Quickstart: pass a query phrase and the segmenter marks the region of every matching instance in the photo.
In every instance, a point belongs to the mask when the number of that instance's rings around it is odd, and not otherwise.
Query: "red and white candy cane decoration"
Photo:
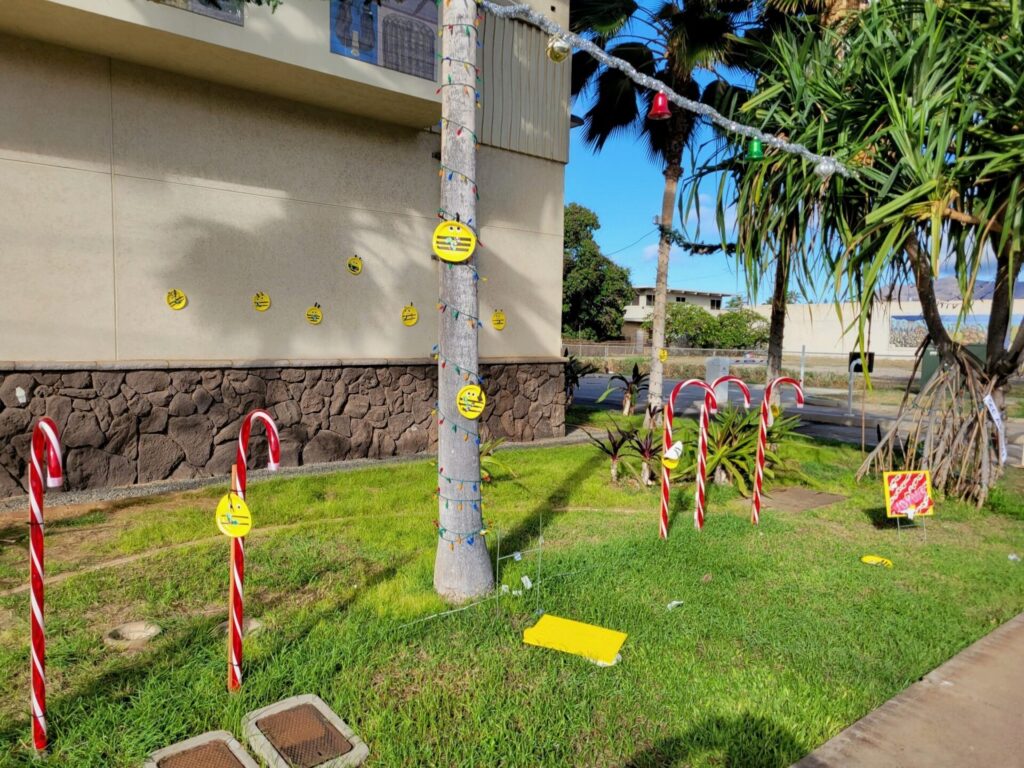
[[[700,428],[698,452],[697,477],[694,512],[694,525],[697,530],[702,530],[704,524],[706,495],[706,476],[707,472],[706,461],[708,446],[709,414],[717,410],[706,393],[700,412]],[[743,396],[745,409],[750,407],[750,391],[746,384],[740,378],[730,375],[723,375],[710,384],[712,391],[716,391],[720,385],[731,383],[737,384],[741,390]]]
[[[57,488],[63,484],[61,451],[57,428],[51,419],[43,417],[35,424],[32,434],[29,473],[30,498],[30,582],[31,624],[31,708],[33,741],[36,750],[43,751],[47,748],[45,654],[44,597],[44,521],[43,514],[44,496],[42,464],[45,458],[47,469],[46,487]]]
[[[797,407],[802,409],[804,402],[804,396],[802,388],[798,381],[789,377],[780,377],[770,382],[766,385],[761,406],[755,473],[751,518],[753,524],[759,524],[762,501],[763,480],[768,429],[772,422],[771,403],[772,395],[776,387],[782,384],[788,384],[794,387],[796,396]]]
[[[690,379],[679,383],[675,386],[666,402],[664,410],[663,445],[663,450],[668,451],[672,444],[672,425],[674,417],[674,402],[681,390],[689,386],[696,386],[705,389],[705,402],[709,403],[711,412],[717,411],[717,400],[713,389],[704,381],[697,379]],[[670,470],[662,462],[661,506],[660,511],[659,532],[660,538],[667,539],[668,533],[670,486]],[[698,464],[701,460],[699,450],[698,452]],[[706,435],[704,441],[706,453]]]
[[[235,691],[241,687],[242,673],[244,609],[243,592],[245,568],[244,537],[231,539],[231,574],[229,594],[228,649],[229,658],[228,669],[228,690]],[[242,423],[238,440],[236,462],[232,476],[232,492],[244,500],[247,481],[247,452],[253,421],[261,421],[266,429],[269,451],[268,469],[273,471],[278,468],[280,460],[280,445],[277,427],[269,413],[261,408],[251,412]]]

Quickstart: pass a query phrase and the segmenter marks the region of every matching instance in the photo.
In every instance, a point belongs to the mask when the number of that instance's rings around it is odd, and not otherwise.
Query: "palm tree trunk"
[[[478,370],[478,324],[466,318],[479,316],[477,290],[473,268],[465,264],[441,264],[439,282],[441,302],[460,312],[446,311],[439,316],[438,419],[438,462],[448,477],[480,478],[479,442],[472,437],[478,434],[479,422],[462,418],[456,407],[456,395],[463,382],[454,365],[444,366],[443,360],[457,361],[461,369]],[[453,66],[451,62],[475,63],[477,55],[475,20],[477,11],[474,0],[445,0],[442,67],[448,62],[450,82],[468,86],[442,88],[442,108],[443,124],[441,148],[442,166],[454,169],[463,177],[441,175],[441,209],[460,216],[462,222],[477,221],[475,184],[464,180],[476,178],[475,125],[475,70],[468,66]],[[480,499],[468,494],[455,500],[439,497],[440,532],[435,560],[434,587],[440,595],[454,601],[463,601],[491,592],[495,582],[485,538],[478,533],[483,527]]]
[[[664,373],[663,364],[658,353],[665,345],[665,334],[668,274],[671,245],[671,236],[678,183],[681,173],[681,168],[678,162],[669,164],[664,173],[665,181],[660,222],[661,232],[659,243],[654,308],[652,322],[652,351],[648,395],[648,406],[644,422],[645,428],[650,428],[656,423],[651,413],[661,407],[663,401]]]
[[[789,260],[786,255],[780,254],[776,261],[775,280],[771,308],[767,361],[767,373],[769,382],[782,375],[783,349],[785,323],[786,319],[789,267]]]

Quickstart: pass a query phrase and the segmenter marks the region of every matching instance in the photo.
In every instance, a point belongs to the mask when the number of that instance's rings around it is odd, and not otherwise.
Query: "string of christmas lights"
[[[441,313],[450,312],[456,321],[461,317],[465,317],[469,326],[479,331],[482,324],[480,318],[465,311],[454,307],[442,301],[438,301],[437,308]]]
[[[444,468],[440,467],[438,471],[439,478],[443,481],[449,484],[457,484],[457,489],[462,490],[465,485],[472,485],[472,492],[478,492],[481,482],[479,478],[473,480],[450,477],[444,474]]]
[[[462,64],[466,71],[474,70],[478,75],[481,71],[481,67],[472,62],[462,59],[455,58],[450,56],[445,56],[438,52],[435,57],[442,62],[447,62],[451,64]],[[479,76],[476,80],[480,81]]]
[[[785,153],[796,155],[814,164],[814,172],[825,179],[835,173],[848,178],[853,177],[854,173],[834,157],[817,154],[800,144],[790,142],[752,127],[727,118],[709,105],[680,96],[661,81],[639,72],[628,62],[610,55],[593,42],[562,28],[558,24],[524,4],[504,6],[498,5],[490,0],[478,0],[478,5],[497,18],[514,18],[532,24],[550,35],[556,36],[589,54],[607,67],[621,71],[634,82],[648,89],[664,94],[670,101],[688,111],[704,117],[725,130],[752,139],[759,139],[762,143]]]
[[[432,356],[434,360],[440,360],[442,369],[450,365],[453,367],[457,374],[462,375],[464,381],[468,381],[472,377],[476,383],[482,385],[485,379],[477,372],[464,366],[454,363],[448,358],[439,352],[439,345],[434,345],[432,349]]]
[[[450,509],[452,504],[456,505],[456,511],[463,511],[465,505],[471,505],[472,510],[477,512],[481,511],[483,504],[481,497],[471,498],[462,498],[450,497],[440,493],[439,490],[434,492],[436,496],[445,502],[445,509]]]
[[[475,530],[458,532],[452,531],[440,525],[439,521],[435,520],[434,523],[438,533],[438,537],[450,544],[450,549],[454,550],[454,545],[457,543],[461,545],[464,541],[468,546],[473,546],[476,537],[485,537],[489,532],[487,527],[482,527]]]
[[[476,445],[479,446],[481,442],[478,432],[467,429],[450,418],[436,406],[433,412],[437,418],[437,422],[439,429],[446,424],[450,426],[453,433],[462,432],[464,441],[468,441],[469,437],[473,437]]]
[[[475,180],[463,173],[444,164],[440,164],[438,173],[439,177],[443,177],[447,174],[447,180],[450,181],[457,177],[462,183],[470,183],[472,186],[472,191],[478,201],[479,199],[479,194],[477,185]]]
[[[479,140],[475,132],[467,126],[447,118],[441,118],[438,124],[442,129],[447,126],[454,126],[456,129],[455,136],[460,137],[465,131],[473,140],[475,146],[479,147]]]

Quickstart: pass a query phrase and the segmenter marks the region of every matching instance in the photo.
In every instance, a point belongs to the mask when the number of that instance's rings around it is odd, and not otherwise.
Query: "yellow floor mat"
[[[531,645],[558,650],[583,657],[603,665],[611,665],[616,662],[618,653],[627,637],[625,633],[546,614],[534,626],[524,630],[523,641]]]

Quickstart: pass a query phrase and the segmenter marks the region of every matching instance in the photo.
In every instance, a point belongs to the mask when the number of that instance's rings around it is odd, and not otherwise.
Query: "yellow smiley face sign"
[[[354,255],[346,261],[346,268],[349,273],[355,276],[360,275],[363,269],[363,260],[358,255]]]
[[[658,354],[659,360],[663,363],[667,361],[668,357],[668,350],[664,348],[660,349]]]
[[[188,302],[188,298],[184,292],[178,289],[172,289],[166,293],[166,303],[171,309],[177,311],[185,308]]]
[[[506,327],[507,319],[505,312],[500,309],[493,311],[491,319],[492,325],[495,330],[501,331]]]
[[[264,312],[270,308],[271,302],[269,295],[268,295],[263,292],[257,292],[252,299],[252,304],[255,311]]]
[[[305,315],[307,322],[312,325],[319,325],[322,321],[323,317],[323,313],[320,305],[317,303],[307,309]]]
[[[457,408],[460,414],[468,419],[474,420],[480,417],[486,405],[486,396],[482,389],[476,384],[465,386],[458,391],[457,398]]]
[[[449,262],[457,263],[469,259],[475,250],[477,239],[474,233],[468,226],[457,221],[442,221],[435,229],[432,240],[433,252],[439,259]]]
[[[403,324],[408,327],[411,327],[417,324],[418,320],[418,311],[412,303],[403,307],[401,317]]]
[[[244,500],[234,493],[229,493],[221,498],[217,506],[215,518],[218,529],[225,535],[232,538],[239,538],[248,535],[252,528],[252,515]]]

